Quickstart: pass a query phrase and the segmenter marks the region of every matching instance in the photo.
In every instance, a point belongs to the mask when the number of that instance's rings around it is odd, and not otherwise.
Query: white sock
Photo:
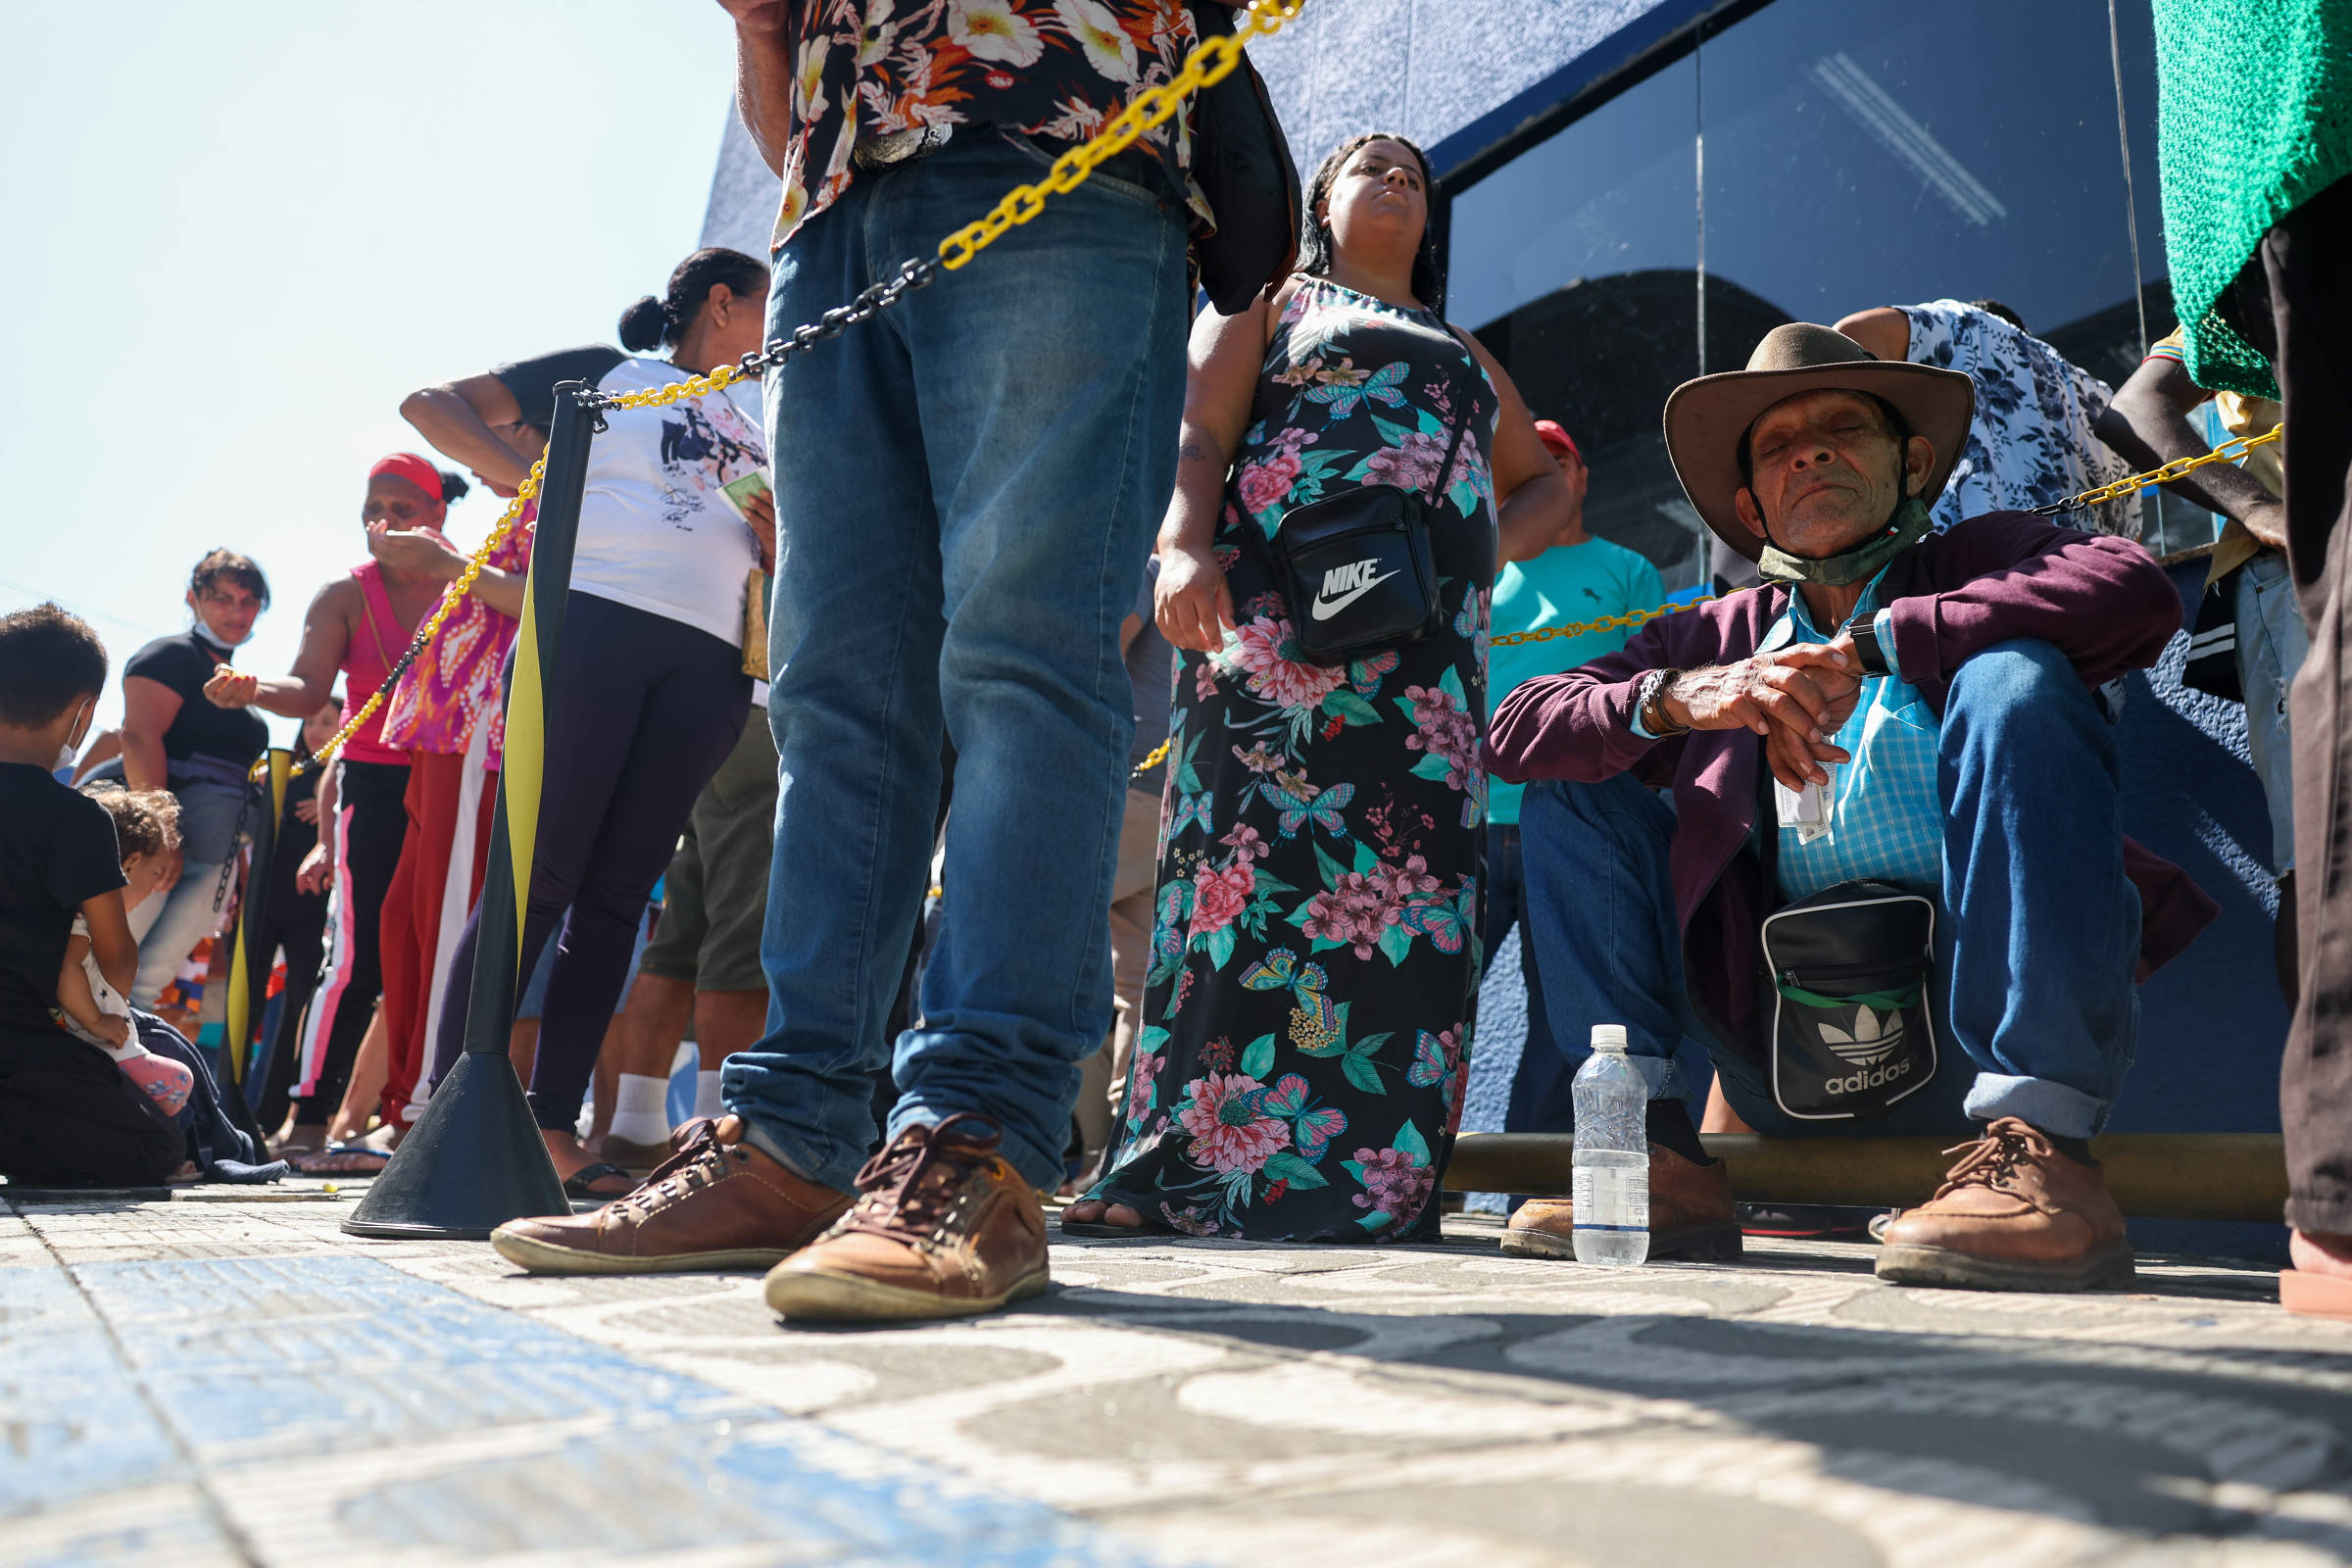
[[[614,1112],[609,1131],[610,1136],[639,1145],[660,1146],[667,1142],[670,1129],[665,1107],[666,1080],[657,1076],[623,1072],[618,1077]]]
[[[721,1096],[721,1070],[697,1070],[694,1114],[698,1117],[721,1117],[727,1113]]]

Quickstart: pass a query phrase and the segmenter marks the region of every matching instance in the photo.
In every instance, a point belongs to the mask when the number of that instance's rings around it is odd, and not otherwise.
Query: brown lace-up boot
[[[513,1220],[492,1232],[491,1243],[501,1255],[536,1274],[612,1274],[767,1268],[808,1244],[849,1206],[849,1196],[804,1179],[745,1141],[740,1117],[692,1120],[671,1135],[672,1154],[638,1189],[587,1214]]]
[[[1961,1154],[1929,1203],[1901,1213],[1886,1228],[1875,1273],[1891,1283],[1984,1289],[2066,1292],[2127,1284],[2133,1277],[2133,1259],[2122,1215],[2106,1187],[2101,1167],[2073,1159],[2055,1148],[2046,1136],[2022,1120],[2007,1116],[1989,1123],[1982,1140],[1946,1152]]]
[[[765,1301],[787,1320],[868,1322],[921,1320],[983,1313],[1045,1291],[1049,1281],[1046,1228],[1039,1195],[1000,1154],[1001,1133],[993,1121],[961,1112],[932,1127],[909,1126],[859,1171],[858,1202],[823,1237],[771,1271],[765,1285]]]
[[[1720,1159],[1701,1165],[1656,1144],[1651,1144],[1648,1194],[1651,1260],[1730,1261],[1743,1256],[1742,1234],[1734,1209],[1726,1163]],[[1574,1205],[1571,1198],[1530,1199],[1512,1216],[1501,1240],[1501,1250],[1510,1254],[1573,1259]]]

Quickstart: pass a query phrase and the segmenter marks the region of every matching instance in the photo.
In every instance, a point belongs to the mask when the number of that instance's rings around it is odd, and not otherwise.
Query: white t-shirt
[[[126,1001],[110,986],[100,969],[94,952],[85,952],[82,961],[86,978],[95,1004],[102,1014],[122,1018],[126,1024],[130,1021],[130,1009]],[[88,1030],[61,1008],[58,1015],[68,1033],[101,1050],[118,1064],[150,1054],[139,1044],[135,1029],[126,1034],[124,1045],[120,1047]],[[87,942],[89,935],[86,918],[76,914],[72,925],[72,935]]]
[[[742,641],[746,584],[759,564],[759,544],[722,490],[722,486],[768,464],[757,403],[738,403],[732,389],[660,407],[607,413],[607,429],[595,437],[581,510],[571,588],[705,630],[732,646]],[[658,388],[691,378],[668,361],[625,356],[611,348],[568,350],[495,369],[530,417],[550,395],[540,383],[592,375],[600,392],[624,393]]]

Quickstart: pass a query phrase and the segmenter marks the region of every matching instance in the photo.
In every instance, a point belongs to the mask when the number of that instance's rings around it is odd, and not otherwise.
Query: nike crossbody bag
[[[1316,665],[1338,666],[1361,656],[1419,640],[1445,621],[1430,534],[1430,514],[1439,505],[1476,404],[1475,396],[1462,394],[1462,376],[1454,379],[1457,413],[1445,458],[1426,494],[1383,484],[1365,484],[1286,512],[1272,543],[1301,655]]]

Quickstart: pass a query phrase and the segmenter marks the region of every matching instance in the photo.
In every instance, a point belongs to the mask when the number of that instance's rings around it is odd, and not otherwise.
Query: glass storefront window
[[[1509,370],[1536,416],[1555,418],[1575,436],[1592,472],[1586,520],[1596,533],[1644,553],[1658,566],[1670,590],[1690,586],[1699,574],[1695,519],[1671,473],[1659,432],[1659,412],[1671,387],[1695,372],[1698,357],[1694,336],[1697,244],[1695,186],[1696,64],[1688,57],[1605,103],[1453,199],[1448,256],[1448,315],[1477,333]]]
[[[1657,420],[1668,390],[1697,371],[1736,368],[1766,330],[1791,318],[1832,323],[1854,310],[1946,298],[1999,298],[2072,361],[2114,385],[2141,358],[2141,280],[2151,337],[2171,328],[2155,165],[2153,49],[2147,0],[2122,0],[2117,21],[2136,202],[2127,197],[2106,7],[2032,0],[1946,0],[1896,7],[1873,0],[1776,0],[1452,197],[1450,315],[1479,333],[1509,368],[1538,416],[1557,418],[1584,442],[1593,469],[1588,519],[1594,531],[1644,553],[1677,590],[1701,576],[1700,531],[1666,465]],[[2211,539],[2211,515],[2171,500],[2146,510],[2148,543],[2161,552]],[[1698,290],[1705,273],[1703,357]],[[2130,214],[2138,212],[2136,270]]]

